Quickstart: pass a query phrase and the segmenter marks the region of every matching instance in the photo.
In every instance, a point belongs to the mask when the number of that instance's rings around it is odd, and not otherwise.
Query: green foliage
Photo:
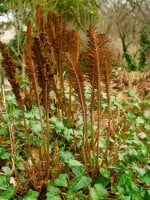
[[[7,190],[2,192],[0,189],[0,200],[11,200],[14,196],[15,191],[15,187],[13,186],[9,186]]]
[[[57,10],[60,14],[69,21],[71,21],[78,27],[83,29],[89,27],[87,26],[91,23],[97,22],[99,18],[98,8],[95,3],[94,1],[88,0],[73,0],[75,1],[69,0],[64,0],[60,1],[58,0],[56,1],[52,0],[50,4],[50,6]]]
[[[31,189],[29,189],[25,196],[24,195],[23,200],[32,200],[30,199],[34,200],[37,200],[38,199],[39,193],[38,192]]]
[[[94,187],[90,188],[90,199],[93,200],[105,200],[106,199],[106,195],[109,193],[107,191],[102,184],[95,184]]]
[[[140,45],[143,51],[146,52],[150,49],[150,25],[149,24],[145,24],[145,26],[144,24],[141,30]]]
[[[0,4],[0,15],[4,14],[8,12],[8,9],[5,4],[1,3]]]
[[[127,65],[126,67],[127,71],[130,71],[128,72],[133,71],[137,70],[137,66],[135,60],[132,55],[128,52],[126,52],[128,51],[124,52],[124,58],[126,59]]]

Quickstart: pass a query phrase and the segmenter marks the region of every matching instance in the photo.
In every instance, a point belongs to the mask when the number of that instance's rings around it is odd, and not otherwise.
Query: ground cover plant
[[[27,26],[26,42],[24,52],[25,66],[25,78],[22,82],[18,69],[18,64],[10,54],[7,46],[0,42],[0,47],[3,56],[2,67],[5,69],[6,75],[12,87],[12,93],[6,95],[2,95],[3,104],[5,113],[1,114],[0,123],[0,199],[55,199],[53,200],[65,199],[69,200],[79,199],[102,200],[100,199],[141,200],[150,198],[149,136],[150,126],[150,96],[146,93],[142,99],[135,90],[125,90],[123,98],[118,97],[118,90],[112,87],[111,83],[113,59],[111,51],[108,46],[108,40],[106,36],[98,32],[95,27],[91,25],[87,31],[87,46],[84,50],[80,36],[77,31],[68,29],[66,22],[57,14],[51,11],[44,17],[41,7],[37,5],[37,29],[30,20]]]

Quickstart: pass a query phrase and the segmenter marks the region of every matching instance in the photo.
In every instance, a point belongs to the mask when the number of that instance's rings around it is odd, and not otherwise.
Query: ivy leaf
[[[68,182],[67,181],[68,175],[66,174],[61,174],[58,176],[59,177],[55,179],[54,182],[54,186],[63,187],[68,187]]]

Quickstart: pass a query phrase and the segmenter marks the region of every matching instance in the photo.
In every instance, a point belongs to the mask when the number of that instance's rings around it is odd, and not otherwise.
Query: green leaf
[[[9,183],[9,178],[6,176],[2,176],[1,174],[0,179],[0,186],[2,186],[4,188],[8,187]]]
[[[135,163],[131,165],[132,169],[136,171],[140,176],[143,176],[145,174],[146,170],[143,168],[138,167]]]
[[[95,184],[94,187],[93,186],[90,190],[90,200],[101,200],[105,199],[106,196],[108,192],[107,191],[103,186],[102,184]]]
[[[90,189],[90,200],[100,200],[100,199],[99,195],[94,187],[93,187],[91,188]]]
[[[150,186],[150,170],[148,171],[143,175],[140,177],[140,181],[144,183],[148,186]]]
[[[127,196],[121,195],[120,198],[120,200],[131,200],[131,196]]]
[[[130,112],[127,114],[127,119],[130,121],[134,121],[136,117],[134,113]]]
[[[146,123],[145,122],[143,118],[143,117],[140,116],[136,118],[136,123],[137,125],[142,124]]]
[[[108,179],[110,179],[110,175],[111,175],[109,171],[104,168],[101,167],[100,170],[100,174],[104,177]]]
[[[60,192],[59,188],[55,187],[52,183],[49,183],[47,186],[47,191],[48,191],[55,194],[59,194]]]
[[[67,181],[68,175],[66,174],[61,174],[58,176],[59,177],[55,179],[54,182],[54,186],[63,187],[68,187],[68,182]]]
[[[129,97],[135,97],[137,93],[135,90],[128,90],[128,93]]]
[[[12,174],[12,170],[8,167],[4,167],[6,166],[2,167],[2,171],[7,175],[10,176]]]
[[[122,186],[131,184],[132,178],[133,177],[129,175],[131,174],[121,174],[121,175],[118,182],[118,186]]]
[[[25,196],[24,195],[23,200],[32,200],[30,199],[34,200],[37,200],[39,195],[39,192],[35,191],[31,189],[29,189]]]
[[[39,137],[41,133],[41,125],[37,124],[32,124],[32,128],[31,129],[33,132],[34,133],[38,135]]]
[[[68,190],[66,194],[66,199],[69,200],[75,200],[76,193],[74,191],[70,190]]]
[[[0,158],[5,159],[3,160],[8,160],[10,156],[10,153],[4,151],[6,150],[2,147],[0,147]]]
[[[15,191],[15,187],[13,186],[9,186],[7,190],[8,191],[3,192],[2,195],[1,197],[0,195],[0,200],[11,200],[13,198]]]
[[[58,188],[53,185],[52,185],[51,181],[49,184],[48,182],[47,189],[47,193],[46,194],[47,200],[52,200],[50,199],[57,200],[61,200],[60,196],[60,192],[59,188]]]
[[[81,176],[85,175],[85,169],[84,165],[80,165],[82,166],[72,166],[71,168],[73,172],[76,176],[77,177],[81,177]]]
[[[0,130],[0,136],[7,135],[8,133],[8,129],[3,127],[1,127]]]
[[[70,167],[73,166],[82,166],[83,164],[77,160],[73,159],[70,159],[68,162],[68,163]]]
[[[72,124],[70,119],[65,117],[63,119],[63,123],[65,127],[70,128],[72,127]]]
[[[138,135],[139,138],[142,139],[147,139],[147,134],[143,132],[140,132]]]
[[[71,190],[76,191],[80,190],[81,189],[89,187],[91,184],[91,178],[90,178],[86,176],[81,176],[83,177],[76,177],[72,183],[70,187]]]
[[[71,152],[67,151],[65,151],[61,150],[60,153],[60,155],[62,159],[65,163],[68,163],[71,159],[74,160],[75,159]]]
[[[150,124],[145,124],[144,128],[149,131],[150,131]]]
[[[149,110],[145,110],[144,113],[144,117],[149,120],[150,118],[150,111]]]
[[[61,200],[61,199],[60,195],[57,195],[50,192],[47,192],[46,195],[47,198],[45,199],[50,200]]]

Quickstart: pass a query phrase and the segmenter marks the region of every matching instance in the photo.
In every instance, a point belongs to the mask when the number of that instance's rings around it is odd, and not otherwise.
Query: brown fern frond
[[[92,141],[93,151],[95,151],[94,144],[96,143],[97,149],[96,147],[96,152],[97,158],[99,155],[99,150],[100,152],[99,143],[100,132],[102,117],[103,119],[103,115],[101,111],[101,100],[102,94],[104,87],[106,90],[107,99],[108,105],[108,128],[106,136],[106,142],[105,159],[107,163],[108,149],[109,149],[110,127],[111,119],[110,98],[110,76],[112,60],[112,56],[111,52],[107,46],[108,40],[104,34],[98,33],[97,32],[95,27],[91,26],[90,26],[87,34],[89,39],[88,42],[88,48],[86,54],[86,65],[87,75],[88,79],[91,84],[92,88],[91,105],[93,104],[93,101],[95,97],[94,90],[96,89],[97,93],[98,107],[97,113],[98,117],[97,128],[96,138],[94,139],[92,135]],[[91,113],[93,113],[92,107],[91,109]],[[97,168],[99,164],[97,162]]]
[[[108,41],[104,34],[98,34],[95,27],[91,26],[90,26],[87,33],[89,39],[88,42],[88,48],[86,54],[86,65],[87,75],[90,82],[92,86],[96,89],[98,89],[99,82],[102,80],[103,80],[103,71],[102,69],[104,66],[105,59],[103,59],[104,55],[103,56],[104,47]]]
[[[74,34],[74,38],[71,52],[67,52],[63,54],[65,55],[67,61],[67,65],[68,79],[70,84],[78,96],[80,104],[82,109],[84,126],[83,129],[83,146],[84,152],[83,156],[84,160],[87,170],[88,171],[87,161],[89,152],[88,144],[88,140],[87,123],[87,113],[86,102],[84,92],[84,83],[83,85],[84,79],[82,69],[82,64],[80,54],[80,47],[81,43],[79,35]]]
[[[87,107],[85,105],[84,88],[84,84],[83,86],[84,79],[82,71],[81,58],[80,60],[81,48],[81,41],[79,35],[73,31],[70,33],[72,39],[70,46],[71,44],[70,52],[68,52],[64,53],[65,56],[67,60],[67,67],[68,75],[68,79],[70,83],[70,84],[75,91],[78,95],[80,102],[83,107]]]
[[[45,22],[44,18],[43,11],[40,5],[39,4],[36,6],[36,10],[37,22],[38,32],[40,33],[45,31]]]
[[[2,62],[2,66],[4,69],[6,73],[6,77],[7,77],[11,85],[13,92],[14,93],[19,106],[22,107],[23,105],[23,99],[20,86],[17,80],[16,75],[16,70],[18,65],[11,56],[6,45],[1,42],[0,43],[0,48],[2,51],[3,60]]]
[[[27,25],[27,30],[26,35],[27,39],[26,44],[29,45],[32,43],[32,23],[30,20]]]

